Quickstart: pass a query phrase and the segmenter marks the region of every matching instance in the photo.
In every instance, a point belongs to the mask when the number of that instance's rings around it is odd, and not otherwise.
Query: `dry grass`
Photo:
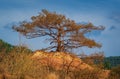
[[[29,53],[26,51],[22,49],[14,49],[14,50],[7,54],[3,52],[0,53],[0,79],[107,79],[107,78],[105,74],[109,75],[108,74],[108,72],[106,72],[101,69],[97,68],[93,68],[92,70],[87,68],[87,67],[83,69],[79,68],[79,67],[83,67],[79,65],[78,69],[71,69],[72,66],[71,63],[75,64],[74,62],[78,61],[79,60],[79,62],[83,62],[80,59],[76,58],[76,56],[71,54],[70,55],[65,53],[51,53],[51,54],[42,52],[42,54],[41,53],[37,53],[38,57],[43,57],[39,59],[35,55],[35,53],[33,56],[33,53]],[[50,59],[47,60],[47,64],[48,65],[42,65],[44,64],[38,61],[42,60],[46,60],[44,57],[44,56],[50,58]],[[58,62],[59,59],[60,63],[62,60],[62,64],[60,66],[62,66],[62,68],[57,70],[55,66],[59,66],[56,62]],[[87,64],[83,64],[84,67]],[[35,57],[36,57],[36,59],[32,59]],[[69,61],[71,62],[67,63],[69,59]],[[115,78],[113,79],[118,79],[114,76]],[[54,60],[52,59],[53,57],[54,59]],[[63,55],[64,57],[61,56]],[[64,58],[64,63],[63,61]],[[46,61],[42,61],[45,62],[46,62]],[[53,63],[54,65],[52,65]],[[43,54],[44,53],[44,55]]]
[[[8,74],[11,75],[11,78],[15,77],[13,78],[17,79],[23,79],[27,77],[28,79],[28,77],[31,78],[39,79],[43,79],[42,76],[44,76],[46,71],[45,72],[43,68],[40,64],[39,67],[36,62],[35,62],[31,59],[32,53],[29,53],[24,50],[14,49],[16,50],[14,50],[7,54],[5,53],[0,53],[1,54],[0,57],[1,55],[0,60],[1,60],[0,63],[0,73],[3,78],[4,76],[7,77],[6,75]],[[22,52],[19,52],[20,51]]]
[[[57,74],[53,72],[52,73],[48,73],[46,77],[46,79],[59,79],[59,78],[58,74]]]

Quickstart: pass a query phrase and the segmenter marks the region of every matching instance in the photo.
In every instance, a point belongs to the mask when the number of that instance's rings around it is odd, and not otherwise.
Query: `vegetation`
[[[100,52],[98,53],[93,53],[89,55],[85,55],[84,53],[80,54],[81,59],[86,63],[93,67],[98,67],[96,68],[104,69],[104,65],[105,67],[104,62],[104,53]]]
[[[83,24],[78,24],[74,21],[67,18],[64,15],[58,14],[54,12],[50,12],[46,10],[42,10],[42,12],[37,16],[35,16],[31,17],[31,22],[29,22],[23,21],[20,25],[16,26],[13,26],[13,29],[22,34],[28,38],[33,38],[46,36],[47,40],[49,40],[51,45],[50,47],[46,48],[47,49],[54,50],[57,52],[55,53],[51,52],[47,53],[42,51],[43,54],[44,52],[44,56],[43,56],[38,53],[38,57],[33,58],[35,57],[32,56],[36,55],[29,49],[25,46],[13,46],[1,40],[0,41],[0,79],[119,79],[120,77],[120,66],[113,68],[109,68],[109,62],[104,62],[104,54],[102,53],[95,53],[88,56],[84,54],[81,54],[81,59],[76,56],[75,54],[69,53],[64,53],[69,51],[74,48],[77,48],[85,46],[92,48],[93,47],[101,47],[101,45],[93,40],[86,37],[86,34],[95,30],[102,30],[105,28],[102,26],[97,27],[92,24],[93,23]],[[64,62],[59,66],[62,67],[57,69],[58,64],[51,58],[54,58],[54,60],[57,60],[57,63],[60,63],[60,59]],[[64,57],[59,55],[61,54],[62,55],[63,53]],[[64,56],[65,57],[67,58],[65,60]],[[40,60],[41,61],[43,62],[41,64]],[[48,55],[49,53],[50,57]],[[59,57],[57,58],[54,57]],[[84,67],[83,69],[81,68]]]
[[[119,79],[120,77],[120,64],[119,66],[112,68],[109,76],[108,79]]]
[[[106,69],[110,70],[112,67],[111,68],[111,63],[108,61],[104,61],[104,69]]]
[[[109,65],[110,62],[110,67],[114,67],[120,65],[120,56],[109,56],[111,57],[106,57],[105,59],[105,63],[106,61]]]
[[[13,49],[14,45],[13,47],[12,45],[7,43],[0,39],[0,52],[4,52],[3,51],[7,53],[8,52],[9,52]]]
[[[24,45],[14,46],[6,42],[1,39],[0,40],[0,52],[8,53],[12,51],[12,50],[16,50],[16,52],[22,52],[23,49],[24,51],[25,52],[29,52],[29,53],[33,51],[29,49],[28,50],[27,46]]]
[[[50,50],[54,49],[56,51],[62,52],[66,52],[67,50],[67,52],[74,48],[77,48],[85,46],[92,48],[93,47],[101,47],[101,45],[93,40],[86,37],[85,34],[86,34],[95,30],[102,30],[105,28],[102,26],[97,27],[92,24],[93,23],[83,24],[79,24],[75,22],[75,21],[65,17],[64,15],[58,14],[55,12],[50,12],[46,10],[42,10],[42,12],[37,16],[32,16],[31,19],[33,21],[29,22],[23,21],[20,25],[14,26],[13,27],[14,30],[20,33],[28,38],[28,39],[33,38],[46,36],[46,39],[49,40],[50,44],[50,46],[51,47],[45,48]]]
[[[33,60],[32,60],[31,56],[34,54],[30,53],[27,53],[23,51],[21,52],[23,53],[17,52],[16,51],[16,50],[13,51],[7,54],[3,53],[0,53],[1,58],[0,65],[0,77],[1,77],[0,79],[87,79],[85,78],[90,79],[99,79],[100,75],[99,75],[102,71],[103,70],[90,70],[86,69],[82,70],[69,71],[69,69],[67,70],[61,69],[63,70],[55,70],[51,65],[47,66],[44,66],[37,61]],[[99,73],[97,72],[99,71]],[[69,72],[66,72],[67,71]]]
[[[0,52],[0,79],[119,79],[120,77],[119,72],[120,74],[120,66],[113,68],[110,70],[110,74],[109,71],[104,70],[104,68],[100,66],[93,63],[95,61],[92,59],[90,60],[88,55],[85,60],[85,56],[83,56],[84,58],[83,62],[87,63],[93,67],[93,69],[92,70],[86,69],[81,70],[77,69],[78,70],[71,71],[70,68],[64,69],[66,68],[60,69],[62,70],[57,70],[51,65],[50,64],[45,66],[46,65],[41,64],[38,59],[36,60],[32,59],[33,53],[27,50],[26,52],[27,46],[26,48],[17,46],[15,48],[8,53],[6,53],[3,51]],[[99,59],[99,57],[102,58],[103,54],[101,53],[95,53],[89,56],[92,58]],[[87,62],[88,58],[90,61]],[[100,67],[102,68],[99,68]]]

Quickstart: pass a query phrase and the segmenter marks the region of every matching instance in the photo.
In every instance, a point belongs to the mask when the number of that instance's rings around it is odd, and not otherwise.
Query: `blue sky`
[[[79,23],[84,22],[91,22],[95,25],[97,26],[102,25],[106,27],[106,29],[100,33],[98,34],[91,34],[90,38],[94,39],[98,42],[102,43],[103,47],[99,49],[91,49],[81,48],[78,50],[76,50],[77,53],[84,52],[88,54],[95,52],[102,51],[104,51],[105,55],[108,56],[120,56],[120,34],[119,30],[120,32],[120,0],[0,0],[0,39],[2,39],[12,44],[17,45],[20,43],[24,43],[25,44],[30,48],[34,50],[37,49],[42,48],[48,46],[47,41],[44,41],[44,38],[27,39],[15,32],[11,29],[11,26],[25,20],[30,20],[30,17],[34,15],[38,15],[38,14],[42,9],[46,9],[50,11],[55,11],[58,13],[63,14],[67,17],[74,20]],[[42,42],[46,42],[46,44],[45,44]]]

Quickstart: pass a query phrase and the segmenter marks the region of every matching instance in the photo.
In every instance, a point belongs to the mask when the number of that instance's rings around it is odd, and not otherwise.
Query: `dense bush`
[[[7,43],[0,39],[0,52],[4,52],[3,51],[7,53],[8,52],[10,52],[13,48],[13,46]]]
[[[104,69],[106,69],[110,70],[111,68],[111,63],[108,61],[104,61],[104,65],[103,63],[104,67]]]
[[[33,51],[29,49],[28,50],[27,46],[24,45],[14,46],[0,39],[0,52],[8,53],[12,51],[18,52],[22,52],[31,53]]]
[[[120,64],[119,66],[112,68],[110,73],[108,79],[120,79]]]

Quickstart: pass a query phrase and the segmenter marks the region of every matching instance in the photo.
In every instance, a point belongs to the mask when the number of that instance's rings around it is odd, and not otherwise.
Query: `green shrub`
[[[13,48],[13,46],[7,43],[0,39],[0,52],[4,52],[3,51],[6,53],[10,52]]]
[[[104,61],[104,69],[110,70],[111,69],[111,65],[109,61]]]

